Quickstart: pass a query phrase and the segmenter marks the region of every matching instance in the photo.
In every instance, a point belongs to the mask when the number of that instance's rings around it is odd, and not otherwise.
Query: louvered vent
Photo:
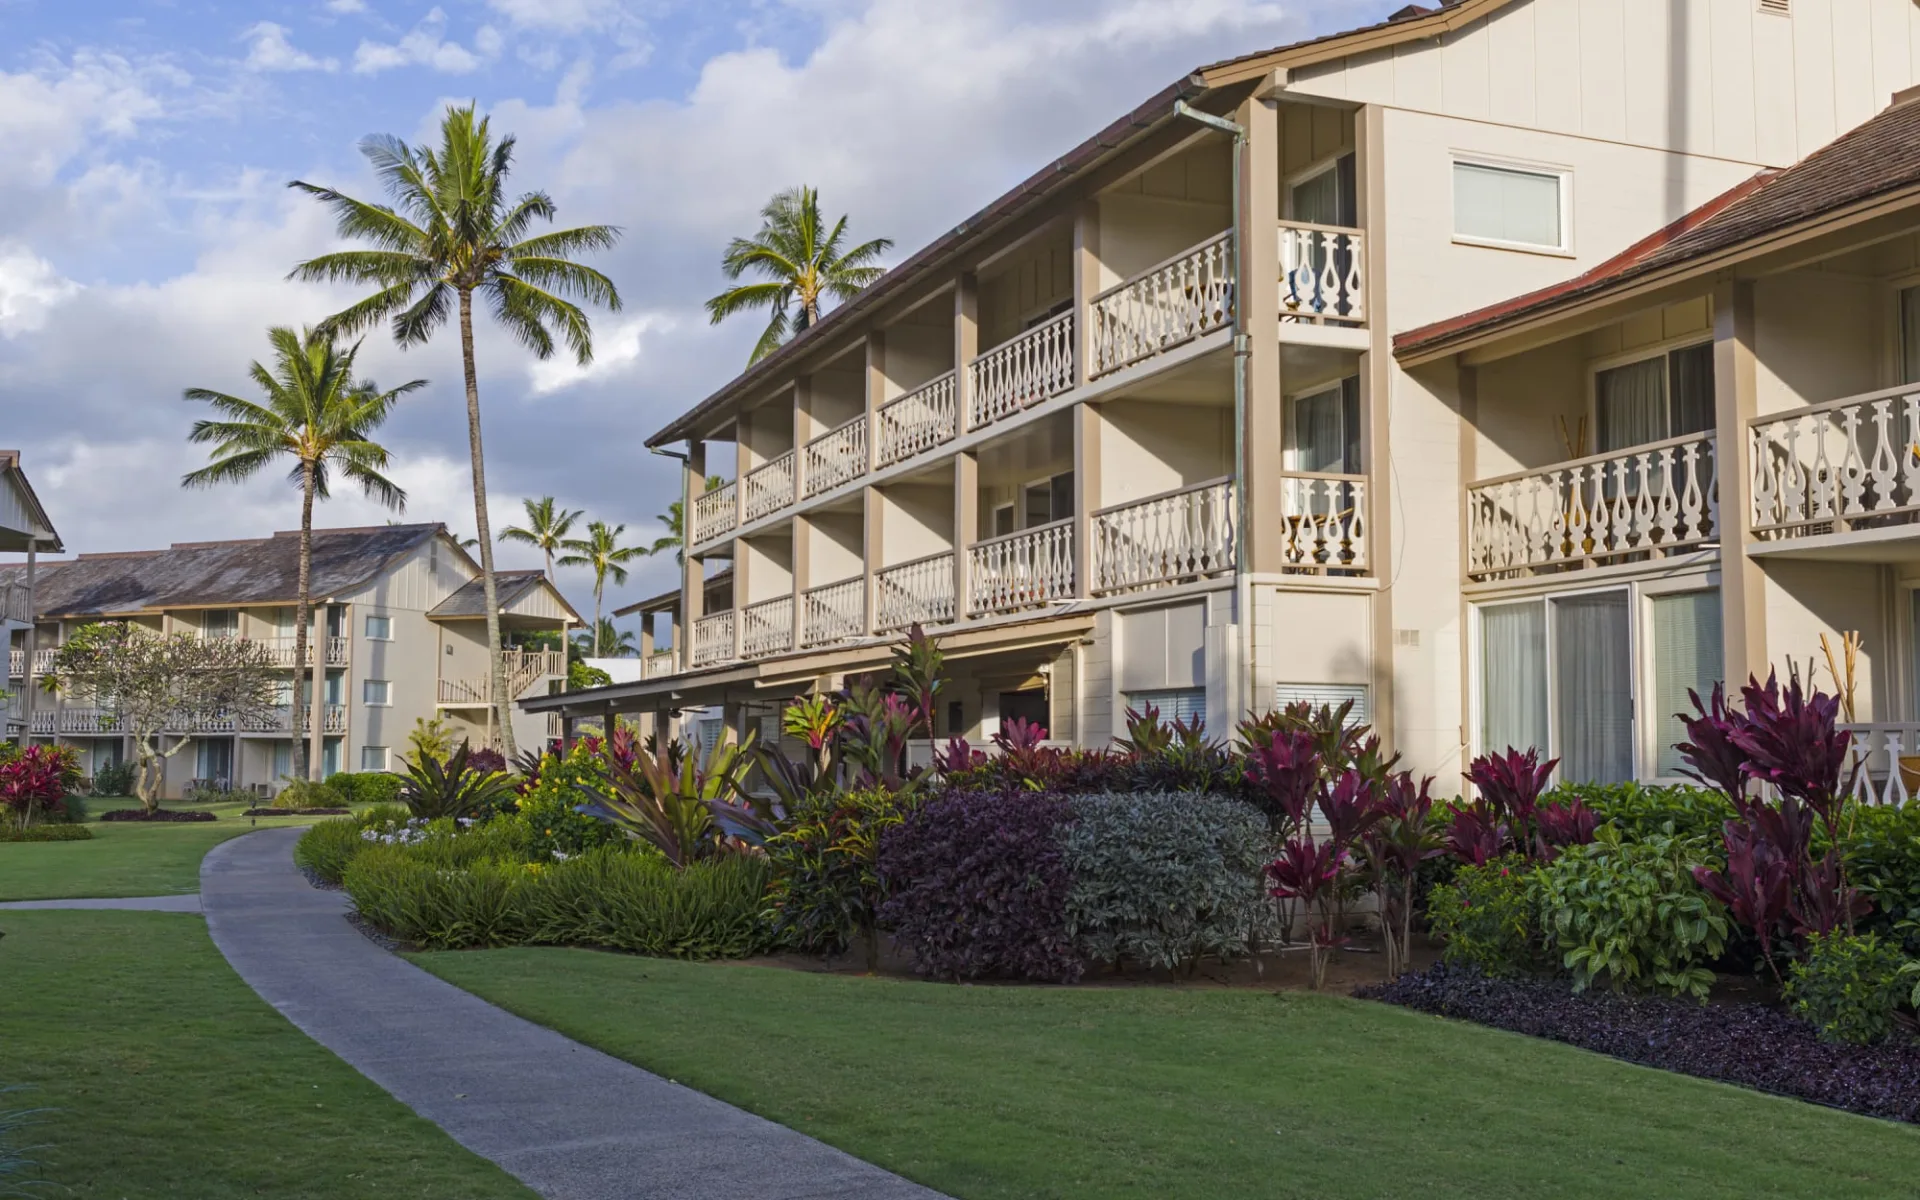
[[[1337,707],[1348,700],[1354,701],[1354,706],[1348,717],[1349,723],[1370,723],[1371,718],[1368,688],[1364,685],[1289,684],[1283,683],[1276,685],[1275,707],[1284,709],[1287,705],[1304,701],[1317,708],[1323,706]]]
[[[1784,16],[1791,16],[1791,0],[1758,0],[1758,8],[1760,12]]]

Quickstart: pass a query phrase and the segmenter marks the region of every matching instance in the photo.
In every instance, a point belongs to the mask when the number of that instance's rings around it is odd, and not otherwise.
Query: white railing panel
[[[1282,559],[1288,571],[1360,573],[1368,570],[1367,521],[1367,480],[1364,475],[1287,472],[1281,475]]]
[[[858,478],[866,472],[868,465],[867,435],[869,419],[863,414],[808,442],[805,448],[804,486],[806,497],[815,496]]]
[[[980,542],[968,547],[970,608],[973,614],[1010,612],[1072,598],[1074,591],[1073,521],[1068,519]]]
[[[955,589],[954,556],[952,552],[943,552],[886,568],[876,573],[876,630],[886,632],[907,628],[916,623],[926,626],[950,624],[955,620]]]
[[[1545,569],[1582,568],[1631,553],[1662,555],[1715,541],[1719,535],[1716,481],[1717,453],[1713,434],[1703,432],[1476,483],[1468,488],[1468,574],[1475,579]]]
[[[1092,517],[1095,542],[1093,591],[1109,592],[1213,575],[1233,570],[1235,558],[1233,487],[1230,479],[1219,479],[1098,511]]]
[[[734,653],[734,611],[729,610],[701,617],[694,623],[692,643],[692,666],[696,668],[731,659]]]
[[[970,427],[977,428],[1002,419],[1074,387],[1073,313],[1066,312],[983,353],[969,365]]]
[[[735,483],[730,481],[695,498],[692,517],[692,543],[698,544],[735,528],[738,515],[735,496]]]
[[[656,651],[644,661],[644,678],[658,678],[676,673],[678,669],[676,652],[670,649],[663,651]]]
[[[748,658],[758,658],[792,649],[794,598],[790,594],[749,605],[741,610],[742,628],[742,654]]]
[[[749,473],[745,478],[745,518],[750,521],[769,515],[794,502],[795,498],[794,480],[795,452],[789,450]]]
[[[1854,799],[1870,805],[1902,806],[1913,801],[1920,788],[1920,722],[1888,723],[1844,723],[1839,727],[1853,735],[1853,760],[1861,766],[1855,780]]]
[[[1763,538],[1802,536],[1920,520],[1920,391],[1895,390],[1813,406],[1783,415],[1758,418],[1750,423],[1754,531]]]
[[[803,593],[803,646],[809,647],[860,638],[865,635],[865,577],[853,578],[809,589]]]
[[[1360,229],[1285,221],[1280,223],[1280,319],[1284,322],[1357,325],[1365,322],[1365,236]]]
[[[1143,360],[1229,324],[1233,315],[1235,272],[1233,235],[1225,232],[1098,295],[1090,304],[1092,362],[1088,375],[1096,377]]]
[[[953,372],[948,372],[918,389],[887,403],[878,410],[877,444],[876,449],[878,465],[884,466],[905,460],[952,439],[956,431],[957,375]]]

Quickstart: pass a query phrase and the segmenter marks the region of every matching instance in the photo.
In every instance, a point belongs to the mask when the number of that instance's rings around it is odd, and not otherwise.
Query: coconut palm
[[[527,526],[510,526],[501,532],[501,540],[536,546],[544,552],[548,579],[553,579],[556,551],[562,548],[574,524],[584,513],[580,510],[568,510],[558,507],[554,498],[549,496],[538,499],[523,499],[523,506],[527,515]]]
[[[643,546],[620,546],[619,541],[625,530],[624,524],[610,526],[603,521],[594,521],[588,524],[587,538],[569,539],[562,544],[568,553],[557,560],[559,565],[589,567],[594,573],[595,612],[593,628],[596,632],[596,643],[603,629],[601,613],[605,586],[609,578],[617,585],[624,585],[628,578],[627,564],[651,554],[651,549]]]
[[[655,518],[669,531],[654,541],[647,551],[650,555],[662,553],[670,549],[675,551],[676,562],[683,565],[685,557],[684,544],[684,500],[674,500],[669,506],[667,512]],[[705,477],[703,491],[712,491],[724,482],[718,474]]]
[[[572,258],[614,246],[621,232],[615,226],[593,225],[527,236],[535,221],[552,222],[556,208],[548,195],[535,191],[510,198],[506,189],[516,141],[509,135],[494,143],[486,120],[470,105],[449,107],[443,118],[438,147],[415,147],[387,134],[364,139],[360,148],[373,166],[393,207],[362,202],[330,188],[293,180],[290,186],[315,196],[335,214],[339,235],[373,247],[321,255],[296,266],[292,279],[371,285],[374,293],[326,320],[326,327],[353,332],[388,320],[400,346],[423,344],[457,311],[463,363],[472,479],[493,678],[492,692],[506,757],[515,755],[486,492],[473,333],[473,305],[477,296],[515,339],[543,360],[555,353],[557,333],[583,366],[592,360],[591,325],[575,298],[617,310],[621,302],[612,281]]]
[[[633,631],[617,629],[610,618],[601,618],[596,622],[595,633],[589,634],[584,632],[575,636],[573,640],[584,656],[599,657],[632,657],[638,652]]]
[[[274,352],[272,367],[255,361],[248,372],[264,398],[259,402],[204,388],[187,388],[184,399],[209,404],[219,418],[196,420],[188,436],[191,443],[212,445],[209,465],[184,475],[182,485],[189,488],[247,481],[278,460],[291,460],[290,479],[301,492],[294,658],[296,675],[307,664],[308,630],[311,619],[312,521],[315,501],[329,498],[331,477],[336,473],[359,485],[366,494],[392,510],[404,512],[406,493],[383,474],[389,463],[388,451],[370,439],[402,396],[427,384],[417,379],[382,393],[371,381],[356,381],[353,374],[359,343],[342,350],[329,333],[274,327],[267,333]],[[306,697],[323,668],[324,655],[314,653],[310,679],[293,687],[291,728],[295,733],[294,777],[318,779],[318,762],[309,760],[308,739],[298,737]]]
[[[828,231],[820,212],[817,190],[803,186],[777,193],[762,210],[762,228],[752,239],[734,238],[723,256],[722,269],[730,281],[748,274],[764,277],[765,281],[738,285],[705,302],[714,325],[737,313],[753,309],[771,309],[770,321],[749,358],[756,362],[789,338],[819,322],[825,300],[847,301],[885,273],[876,260],[894,244],[884,237],[842,250],[849,218],[843,214]]]

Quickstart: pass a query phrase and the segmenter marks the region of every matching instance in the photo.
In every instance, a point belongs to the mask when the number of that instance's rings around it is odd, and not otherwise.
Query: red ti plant
[[[1267,866],[1266,873],[1273,886],[1270,892],[1273,897],[1296,902],[1309,921],[1309,950],[1312,987],[1317,990],[1323,987],[1328,954],[1338,943],[1333,924],[1333,900],[1338,891],[1341,872],[1348,852],[1331,841],[1317,842],[1304,830],[1283,842],[1279,856]]]
[[[1696,692],[1689,688],[1688,697],[1695,710],[1694,714],[1675,714],[1683,723],[1688,738],[1674,747],[1687,764],[1678,773],[1726,794],[1737,808],[1744,812],[1748,756],[1735,742],[1734,735],[1744,722],[1744,717],[1728,705],[1724,685],[1716,681],[1711,691],[1709,702],[1704,705]]]
[[[1498,817],[1505,820],[1518,847],[1524,852],[1532,845],[1535,808],[1559,759],[1541,761],[1538,751],[1531,748],[1523,752],[1509,747],[1503,753],[1482,755],[1471,762],[1467,776]]]
[[[1786,916],[1793,887],[1794,866],[1781,855],[1774,844],[1756,831],[1752,824],[1742,821],[1727,821],[1723,833],[1729,863],[1725,873],[1700,866],[1692,867],[1692,875],[1702,888],[1725,905],[1734,918],[1756,934],[1764,960],[1778,983],[1781,977],[1773,956],[1773,935]]]
[[[1541,805],[1535,810],[1535,839],[1534,856],[1537,861],[1550,862],[1557,858],[1560,848],[1572,845],[1583,845],[1593,842],[1599,821],[1597,815],[1585,806],[1583,799],[1577,796],[1567,803],[1549,803]]]
[[[1001,752],[1002,766],[1011,781],[1029,790],[1043,791],[1056,781],[1063,769],[1062,755],[1056,748],[1043,745],[1049,730],[1037,723],[1017,717],[1003,722],[991,740]]]
[[[1776,788],[1782,796],[1806,804],[1817,814],[1830,837],[1836,836],[1839,809],[1853,790],[1860,765],[1851,752],[1852,734],[1838,728],[1839,704],[1837,697],[1820,692],[1804,693],[1797,677],[1782,690],[1772,672],[1764,687],[1751,678],[1743,691],[1746,719],[1731,730],[1730,741],[1746,755],[1745,775]]]
[[[988,760],[984,751],[973,749],[964,737],[954,737],[949,739],[945,747],[935,751],[933,768],[944,776],[951,776],[971,771],[985,765]]]
[[[1461,862],[1482,867],[1505,852],[1510,836],[1510,828],[1488,801],[1483,799],[1470,803],[1453,807],[1445,836],[1445,849]]]
[[[1379,903],[1388,978],[1396,978],[1410,966],[1410,939],[1414,895],[1420,863],[1441,854],[1432,819],[1432,777],[1423,778],[1416,788],[1409,771],[1388,776],[1377,807],[1378,816],[1364,834],[1362,845]]]
[[[0,765],[0,810],[11,812],[18,827],[25,828],[42,814],[63,810],[66,793],[79,782],[77,753],[70,748],[45,745],[32,745]]]
[[[1304,826],[1320,785],[1322,764],[1312,734],[1302,730],[1279,730],[1272,733],[1270,742],[1249,744],[1246,760],[1245,776],[1275,830],[1283,840]]]

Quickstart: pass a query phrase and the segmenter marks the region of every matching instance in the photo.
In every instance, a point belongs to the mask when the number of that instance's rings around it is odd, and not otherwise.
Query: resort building
[[[783,700],[883,666],[912,624],[939,634],[956,670],[936,716],[939,734],[982,739],[1014,716],[1040,721],[1059,741],[1102,746],[1146,703],[1225,735],[1241,714],[1291,702],[1349,700],[1409,767],[1451,780],[1481,748],[1534,744],[1563,759],[1566,779],[1669,776],[1673,713],[1688,688],[1819,653],[1818,632],[1864,634],[1857,719],[1915,719],[1912,618],[1897,597],[1919,419],[1891,389],[1914,378],[1907,285],[1920,281],[1920,250],[1897,205],[1920,165],[1920,109],[1887,105],[1920,74],[1920,12],[1910,0],[1457,0],[1353,31],[1215,63],[1183,77],[940,238],[652,435],[649,446],[683,456],[689,549],[679,591],[643,603],[644,679],[523,705],[567,718],[720,706],[735,733],[761,728]]]
[[[22,469],[19,451],[0,449],[0,553],[25,555],[25,562],[15,571],[0,576],[0,643],[19,653],[30,653],[34,643],[34,598],[39,553],[62,553],[64,546]],[[0,741],[23,742],[32,713],[33,694],[18,681],[10,680],[0,685]]]
[[[33,600],[33,644],[16,636],[10,658],[11,691],[36,690],[64,638],[90,621],[126,620],[162,633],[251,639],[266,643],[285,672],[279,715],[251,723],[219,720],[165,732],[170,748],[178,738],[193,742],[167,762],[167,795],[198,785],[272,793],[292,768],[295,737],[306,737],[324,773],[396,769],[417,721],[442,718],[454,736],[479,746],[496,742],[483,592],[478,566],[442,524],[408,524],[313,531],[311,592],[314,608],[305,665],[294,662],[298,556],[298,532],[244,540],[177,544],[163,550],[78,555],[70,561],[38,563]],[[110,704],[92,698],[40,696],[27,722],[31,739],[75,746],[88,772],[132,757]],[[502,637],[517,647],[535,634],[560,636],[581,619],[541,571],[498,573]],[[516,698],[564,687],[567,654],[557,647],[508,650],[509,686]],[[513,731],[518,746],[538,747],[547,737],[547,718],[517,714]],[[292,691],[302,677],[314,680],[302,730],[292,729]],[[20,582],[27,568],[0,565],[0,590]]]

